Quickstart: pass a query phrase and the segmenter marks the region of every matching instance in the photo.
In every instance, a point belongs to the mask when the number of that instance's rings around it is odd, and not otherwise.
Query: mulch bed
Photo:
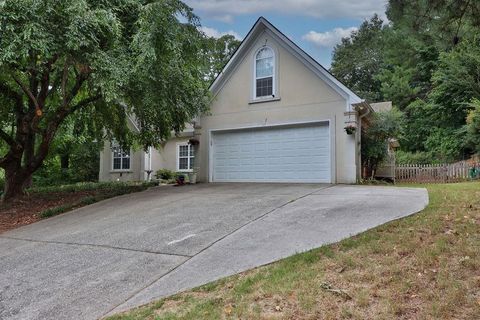
[[[82,199],[89,196],[98,195],[98,191],[93,190],[91,191],[64,192],[40,193],[36,193],[23,196],[7,204],[0,204],[0,233],[41,220],[40,213],[47,209],[77,202]]]

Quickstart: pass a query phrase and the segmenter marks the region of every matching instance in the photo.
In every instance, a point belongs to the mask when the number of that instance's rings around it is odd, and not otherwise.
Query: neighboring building
[[[125,152],[107,143],[101,153],[100,181],[121,180],[143,180],[147,178],[146,170],[157,170],[163,168],[183,172],[198,171],[197,180],[204,182],[287,182],[318,183],[355,183],[361,174],[360,147],[360,126],[363,118],[374,112],[372,108],[333,76],[264,18],[260,18],[256,23],[210,89],[214,98],[209,113],[196,119],[184,132],[164,143],[162,148],[146,153],[142,150]],[[345,126],[358,127],[354,134],[348,135],[345,130]],[[189,144],[190,139],[198,141],[198,145]],[[135,130],[135,125],[132,120],[130,126]]]

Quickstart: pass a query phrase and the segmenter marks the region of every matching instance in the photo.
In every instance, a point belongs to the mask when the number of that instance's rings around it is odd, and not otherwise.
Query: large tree
[[[174,131],[182,130],[185,123],[206,109],[208,102],[208,91],[202,71],[200,55],[203,36],[198,30],[198,20],[189,7],[177,0],[7,0],[0,3],[0,142],[7,151],[0,155],[0,167],[5,170],[5,187],[3,199],[7,200],[20,194],[32,175],[42,164],[59,129],[65,121],[75,113],[82,112],[104,132],[104,138],[115,138],[124,146],[136,141],[141,145],[157,145]],[[138,134],[129,133],[125,122],[129,114],[134,115],[140,129]]]
[[[384,49],[384,29],[383,22],[376,14],[368,21],[364,21],[361,25],[358,31],[353,31],[350,36],[342,39],[341,43],[334,48],[331,72],[339,79],[361,96],[371,102],[381,101],[383,99],[381,91],[381,83],[376,77],[382,68]]]
[[[480,57],[480,39],[478,35],[480,24],[480,2],[469,0],[389,0],[386,13],[389,21],[387,26],[381,26],[375,17],[363,23],[358,31],[353,33],[335,48],[332,65],[333,73],[369,100],[391,100],[404,115],[404,134],[400,143],[402,149],[407,152],[421,152],[425,155],[430,155],[431,160],[454,161],[466,157],[475,149],[467,139],[465,126],[467,115],[472,108],[472,99],[480,99],[479,73]]]
[[[223,69],[232,56],[239,46],[241,42],[232,35],[228,34],[219,38],[211,37],[207,37],[204,42],[203,55],[205,61],[204,65],[206,69],[204,71],[206,80],[210,83],[214,81],[215,79]]]

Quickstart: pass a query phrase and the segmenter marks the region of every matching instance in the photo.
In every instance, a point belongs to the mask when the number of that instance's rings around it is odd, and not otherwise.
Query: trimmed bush
[[[396,153],[396,163],[399,164],[440,164],[441,162],[438,158],[434,157],[432,153],[426,152],[415,152],[415,153],[398,150]]]
[[[39,216],[42,218],[47,218],[52,217],[65,212],[69,210],[74,206],[70,205],[63,205],[56,207],[47,209],[41,212]]]
[[[28,190],[29,193],[43,193],[66,192],[91,191],[97,191],[101,190],[104,191],[108,190],[113,191],[124,191],[129,189],[136,190],[144,190],[150,187],[157,185],[157,182],[85,182],[83,183],[79,183],[66,185],[56,186],[38,187],[34,187]]]
[[[158,179],[165,180],[170,180],[175,178],[176,173],[173,171],[166,169],[160,169],[155,173],[155,177]]]

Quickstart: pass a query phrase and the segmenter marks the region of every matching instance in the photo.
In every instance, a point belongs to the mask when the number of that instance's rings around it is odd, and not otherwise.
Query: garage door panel
[[[331,178],[329,139],[329,128],[327,123],[305,126],[246,130],[214,133],[212,136],[213,140],[212,164],[213,170],[213,180],[218,182],[225,181],[257,181],[286,182],[290,181],[299,182],[330,182]]]

